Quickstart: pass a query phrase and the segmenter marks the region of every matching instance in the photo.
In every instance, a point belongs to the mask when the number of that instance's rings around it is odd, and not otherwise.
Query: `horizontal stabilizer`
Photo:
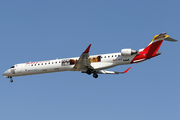
[[[168,37],[163,40],[174,42],[178,41],[178,40]]]
[[[123,72],[119,72],[111,71],[101,70],[100,69],[99,74],[123,74],[128,72],[131,67],[129,68]]]

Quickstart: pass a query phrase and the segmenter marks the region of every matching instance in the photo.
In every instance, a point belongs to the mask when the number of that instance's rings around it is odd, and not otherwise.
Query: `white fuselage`
[[[70,71],[78,71],[73,68],[75,64],[74,61],[76,61],[80,58],[79,57],[75,57],[73,58],[69,58],[50,60],[42,61],[25,63],[17,64],[13,66],[4,73],[3,76],[10,77],[21,76],[37,74],[49,73],[53,72]],[[128,56],[121,56],[121,54],[120,52],[118,53],[105,54],[89,56],[89,59],[91,59],[91,65],[94,69],[98,70],[107,69],[118,65],[129,64],[130,64],[133,59],[135,56],[136,55]],[[81,71],[83,71],[82,69]]]
[[[94,79],[98,77],[97,73],[98,74],[120,74],[127,73],[127,72],[131,67],[127,69],[127,70],[123,72],[108,71],[104,70],[119,65],[121,65],[134,63],[138,63],[154,57],[159,55],[162,53],[158,52],[158,51],[163,41],[164,40],[173,42],[178,41],[172,38],[171,38],[165,33],[161,33],[161,34],[155,36],[147,47],[139,50],[140,51],[130,49],[130,48],[125,49],[121,49],[121,52],[108,54],[104,54],[89,56],[89,52],[91,45],[91,44],[88,46],[86,50],[82,53],[80,57],[69,58],[50,60],[42,61],[25,63],[17,64],[13,66],[5,72],[3,73],[3,77],[4,76],[12,79],[9,81],[13,82],[12,77],[17,76],[21,76],[37,74],[50,73],[54,72],[69,71],[80,71],[83,73],[87,73],[88,75],[93,74]]]

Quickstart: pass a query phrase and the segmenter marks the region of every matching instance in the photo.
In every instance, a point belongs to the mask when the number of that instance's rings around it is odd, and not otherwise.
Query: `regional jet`
[[[128,72],[128,70],[132,67],[130,67],[126,70],[123,72],[107,71],[106,69],[114,67],[120,65],[130,64],[137,63],[141,62],[161,54],[162,53],[158,51],[161,45],[164,40],[173,42],[178,41],[172,38],[171,38],[165,33],[160,33],[162,34],[156,35],[154,37],[147,47],[142,49],[137,50],[133,50],[128,48],[126,49],[122,49],[121,52],[105,54],[93,55],[89,56],[89,52],[91,45],[91,44],[88,46],[86,50],[82,53],[80,57],[66,58],[61,59],[49,60],[34,62],[16,64],[14,65],[9,69],[3,73],[3,77],[10,78],[10,82],[13,82],[12,77],[39,74],[56,72],[69,71],[79,71],[83,73],[87,73],[89,75],[93,74],[93,78],[98,78],[98,74],[123,74]]]

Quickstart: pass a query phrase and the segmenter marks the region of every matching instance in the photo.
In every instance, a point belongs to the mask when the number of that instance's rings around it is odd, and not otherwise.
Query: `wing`
[[[101,70],[97,73],[102,74],[123,74],[128,72],[131,67],[128,68],[128,69],[123,72],[119,72],[111,71]]]
[[[90,73],[89,74],[93,73],[104,74],[123,74],[128,72],[131,67],[126,70],[123,72],[108,71],[104,70],[95,70],[91,65],[91,63],[89,57],[89,52],[91,45],[91,43],[87,48],[81,55],[79,59],[76,63],[74,67],[73,68],[77,71],[82,71],[82,73],[88,73],[89,70]]]
[[[90,69],[94,69],[93,68],[90,64],[90,60],[88,59],[89,57],[89,50],[91,46],[91,43],[87,48],[81,55],[79,59],[76,63],[74,67],[75,70],[80,71],[85,71],[90,68]]]

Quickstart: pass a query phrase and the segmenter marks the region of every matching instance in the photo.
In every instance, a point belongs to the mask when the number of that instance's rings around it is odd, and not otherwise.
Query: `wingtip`
[[[89,50],[91,46],[91,43],[87,48],[83,53],[89,53]]]
[[[126,73],[132,68],[130,66],[128,69],[123,72]]]

